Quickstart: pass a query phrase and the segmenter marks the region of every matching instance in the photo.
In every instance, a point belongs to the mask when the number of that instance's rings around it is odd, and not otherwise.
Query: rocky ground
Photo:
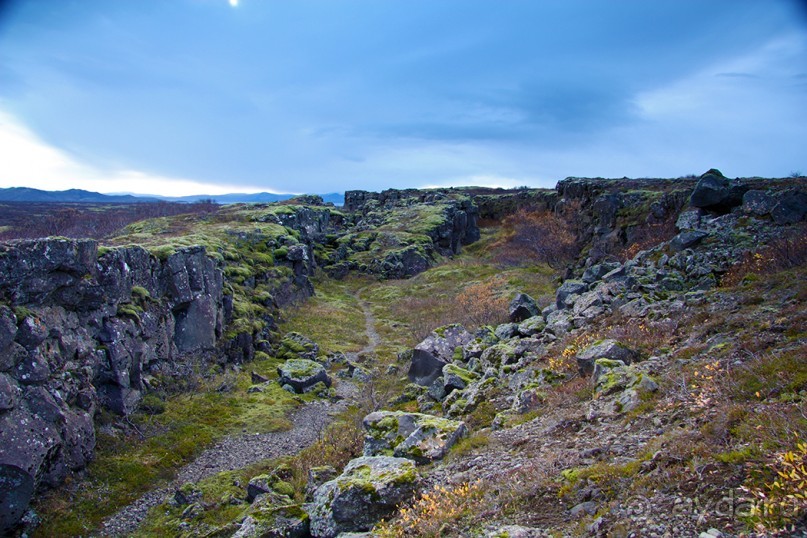
[[[151,491],[105,522],[102,535],[259,536],[697,536],[701,538],[804,534],[807,451],[807,399],[805,283],[807,194],[799,181],[729,180],[713,169],[697,179],[667,182],[566,179],[552,192],[529,195],[480,194],[484,214],[495,216],[530,206],[546,220],[565,216],[582,251],[550,299],[518,294],[510,304],[508,323],[440,326],[396,358],[389,353],[403,325],[423,327],[429,320],[395,318],[392,302],[400,299],[393,289],[365,281],[348,294],[326,296],[336,305],[325,320],[346,326],[326,331],[312,319],[300,324],[329,339],[323,347],[301,332],[271,335],[271,344],[254,331],[255,356],[278,373],[256,373],[242,389],[246,394],[282,394],[311,402],[293,413],[289,431],[227,436],[181,468],[170,485]],[[288,256],[298,240],[301,253],[313,251],[333,278],[355,270],[389,279],[425,271],[439,254],[450,255],[477,236],[473,196],[442,192],[388,191],[381,193],[348,193],[351,228],[339,237],[324,238],[324,209],[270,211],[262,222],[285,225],[288,245],[275,244],[272,257]],[[362,321],[367,344],[344,346],[329,340],[344,331],[360,334]],[[473,312],[497,304],[478,294],[463,307]],[[349,403],[364,405],[363,421],[345,420]],[[247,295],[259,287],[245,275],[238,292]],[[443,275],[463,274],[470,266],[442,267]],[[401,225],[410,220],[430,223],[419,229]],[[302,273],[304,279],[315,263],[309,256]],[[525,244],[546,241],[538,233]],[[242,278],[225,268],[224,277]]]
[[[333,416],[343,411],[356,398],[356,388],[351,382],[343,381],[336,385],[339,400],[335,403],[324,401],[313,402],[304,406],[290,417],[291,427],[288,431],[233,436],[229,436],[203,452],[191,463],[180,469],[175,480],[168,486],[149,492],[105,521],[99,536],[130,536],[144,519],[151,508],[160,504],[184,484],[195,482],[224,471],[238,469],[260,461],[295,453],[315,442],[324,430],[333,420]]]

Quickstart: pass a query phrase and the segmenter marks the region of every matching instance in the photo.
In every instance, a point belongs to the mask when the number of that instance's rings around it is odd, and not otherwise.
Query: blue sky
[[[728,176],[784,176],[807,169],[807,14],[803,2],[780,0],[293,0],[18,0],[0,5],[0,187],[83,188],[100,191],[175,194],[239,192],[316,192],[453,185],[552,186],[565,176],[676,177],[718,167]]]

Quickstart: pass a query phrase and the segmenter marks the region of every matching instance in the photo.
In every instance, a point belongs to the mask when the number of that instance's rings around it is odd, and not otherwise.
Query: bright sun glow
[[[229,2],[230,6],[235,7],[237,7],[239,3],[239,0],[229,0]]]

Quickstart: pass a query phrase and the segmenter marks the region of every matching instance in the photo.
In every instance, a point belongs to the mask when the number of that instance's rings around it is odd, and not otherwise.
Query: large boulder
[[[380,520],[395,513],[399,505],[411,498],[416,491],[419,479],[415,465],[411,460],[385,456],[366,456],[351,460],[339,477],[322,485],[315,491],[313,504],[309,505],[310,531],[313,538],[334,538],[341,533],[369,531]]]
[[[0,464],[0,534],[11,530],[20,520],[26,511],[34,491],[34,479],[28,472],[14,465]]]
[[[581,375],[591,375],[594,370],[595,360],[602,358],[618,361],[621,361],[626,364],[636,361],[639,357],[638,353],[617,341],[612,339],[608,339],[592,344],[576,355],[577,364]]]
[[[279,379],[279,383],[283,386],[287,385],[292,387],[296,393],[301,393],[307,392],[318,383],[324,383],[326,387],[331,387],[331,380],[323,366],[316,362],[306,359],[289,359],[282,365],[277,368]]]
[[[427,338],[415,346],[415,349],[425,351],[445,362],[451,362],[456,349],[465,345],[474,340],[474,337],[461,325],[457,324],[453,324],[435,329]]]
[[[776,223],[781,225],[797,223],[807,218],[807,192],[799,190],[792,190],[784,193],[771,212],[771,216]]]
[[[527,319],[540,314],[541,310],[536,303],[533,298],[528,295],[520,292],[509,305],[509,320],[514,323],[519,323]]]
[[[726,212],[733,208],[742,204],[744,194],[749,188],[739,185],[733,185],[719,170],[711,169],[700,177],[693,191],[690,199],[690,203],[693,207],[706,209],[711,211]]]
[[[234,534],[232,538],[304,538],[310,536],[309,517],[300,505],[293,504],[288,497],[268,495],[262,495],[248,508],[246,516],[241,523],[239,530]]]
[[[743,210],[747,213],[758,216],[762,216],[769,215],[777,203],[777,198],[768,192],[760,190],[748,190],[743,197]]]
[[[364,456],[391,455],[410,459],[418,463],[426,463],[443,458],[454,444],[467,433],[467,428],[463,422],[417,413],[408,413],[400,411],[377,411],[366,416],[363,421],[363,426],[366,432],[364,451]]]
[[[410,382],[426,387],[430,386],[442,373],[442,369],[448,362],[440,359],[427,351],[415,348],[413,351],[409,370],[407,375]]]

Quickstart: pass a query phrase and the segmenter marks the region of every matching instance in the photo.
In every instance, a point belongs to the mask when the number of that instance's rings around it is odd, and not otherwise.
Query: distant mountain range
[[[293,194],[257,193],[234,193],[219,195],[196,195],[177,197],[168,197],[156,195],[106,194],[77,189],[73,189],[62,191],[49,191],[20,187],[0,188],[0,202],[32,202],[43,203],[47,202],[66,203],[152,203],[162,201],[191,203],[201,200],[212,200],[220,204],[241,203],[266,203],[282,201],[298,196]],[[344,204],[344,195],[339,193],[320,194],[324,201],[340,205]]]

